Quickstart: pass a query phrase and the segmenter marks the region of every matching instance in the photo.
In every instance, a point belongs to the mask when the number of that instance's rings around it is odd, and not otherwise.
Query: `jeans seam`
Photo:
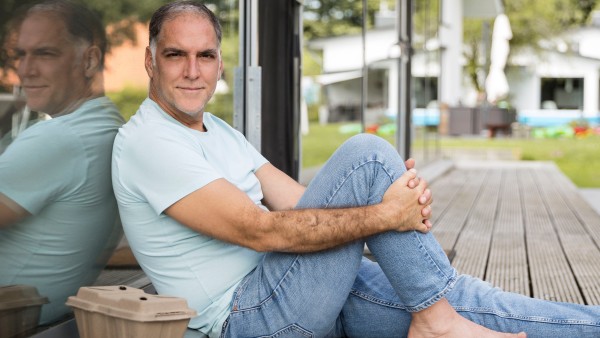
[[[250,275],[257,270],[252,270],[254,271],[250,273],[244,277],[235,291],[233,296],[232,303],[231,312],[238,311],[234,309],[236,309],[240,299],[246,288],[250,278]]]
[[[359,164],[355,167],[353,166],[351,170],[343,176],[343,178],[335,188],[330,196],[326,200],[324,207],[325,208],[329,207],[330,203],[352,174],[353,174],[363,166],[373,162],[378,163],[389,179],[393,182],[393,176],[385,165],[382,161],[376,158],[370,158]]]
[[[382,300],[354,289],[351,290],[351,294],[368,301],[374,303],[384,306],[406,310],[408,312],[417,312],[429,307],[441,299],[454,287],[457,278],[451,278],[445,288],[424,302],[415,306],[406,306],[396,303],[388,301]]]
[[[406,307],[398,303],[392,302],[387,300],[383,300],[372,296],[355,289],[352,289],[350,293],[350,294],[375,304],[392,308],[406,310]]]
[[[441,277],[441,278],[449,280],[456,279],[456,274],[457,276],[456,270],[452,267],[451,269],[452,273],[449,277],[432,256],[427,248],[421,240],[420,236],[418,236],[416,231],[412,231],[415,236],[415,237],[419,244],[421,251],[424,251],[427,255],[428,260],[435,266]]]
[[[455,275],[448,279],[446,286],[436,294],[425,301],[417,305],[413,306],[407,306],[406,309],[409,312],[417,312],[425,309],[431,306],[443,298],[444,298],[447,293],[452,290],[457,280]]]
[[[455,305],[454,309],[458,312],[468,312],[473,313],[494,315],[499,317],[512,319],[531,322],[538,322],[558,324],[565,324],[567,325],[572,324],[583,325],[596,326],[596,327],[600,326],[600,322],[596,322],[584,320],[570,319],[558,319],[545,317],[535,316],[522,316],[509,313],[508,312],[498,311],[491,308],[472,307],[456,306]]]
[[[242,290],[241,286],[236,293],[234,302],[233,307],[230,314],[234,314],[248,312],[257,311],[262,307],[276,296],[278,290],[283,282],[288,276],[290,272],[296,265],[300,257],[296,256],[293,262],[279,281],[275,286],[270,294],[266,298],[256,305],[254,306],[242,309],[237,308],[235,304],[238,304],[243,292],[248,284],[249,278],[244,282],[244,286]]]

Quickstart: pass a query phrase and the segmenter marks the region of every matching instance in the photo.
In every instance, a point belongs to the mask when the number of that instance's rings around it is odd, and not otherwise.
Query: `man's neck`
[[[104,86],[103,81],[103,77],[98,75],[88,81],[82,88],[74,88],[74,90],[81,90],[78,94],[78,99],[76,99],[71,102],[65,107],[55,112],[45,112],[53,117],[57,117],[67,115],[77,110],[82,105],[86,102],[97,98],[105,96]]]

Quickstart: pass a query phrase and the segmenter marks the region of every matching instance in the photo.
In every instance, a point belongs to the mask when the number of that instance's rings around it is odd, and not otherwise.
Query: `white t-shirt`
[[[125,233],[136,258],[160,294],[183,297],[199,314],[190,321],[189,326],[211,336],[219,336],[222,325],[230,310],[231,297],[240,280],[257,266],[262,254],[242,247],[223,242],[194,231],[164,214],[164,210],[187,195],[220,178],[224,178],[246,193],[258,205],[264,208],[261,203],[263,197],[261,187],[255,173],[267,160],[247,142],[243,135],[218,118],[209,113],[204,113],[203,120],[207,132],[201,132],[186,127],[164,112],[155,102],[147,98],[130,121],[120,129],[114,143],[112,172],[114,189],[117,199]]]
[[[118,129],[124,122],[115,105],[106,97],[100,97],[86,102],[70,114],[39,122],[22,132],[0,157],[0,192],[28,211],[31,215],[4,229],[0,229],[0,285],[23,284],[36,287],[40,295],[49,298],[50,303],[43,306],[40,323],[45,324],[54,321],[71,310],[65,304],[67,297],[75,294],[79,287],[92,284],[100,272],[121,235],[115,198],[113,194],[110,176],[112,144]]]

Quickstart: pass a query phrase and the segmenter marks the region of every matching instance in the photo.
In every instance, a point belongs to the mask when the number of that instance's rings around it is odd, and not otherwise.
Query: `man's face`
[[[193,13],[182,13],[166,21],[163,25],[156,42],[156,49],[153,63],[151,51],[147,50],[145,64],[155,95],[154,99],[164,108],[179,116],[186,118],[185,114],[195,119],[202,113],[206,104],[213,95],[223,67],[219,49],[219,44],[214,29],[209,20],[200,15]]]
[[[81,56],[83,52],[82,47],[72,41],[64,23],[54,15],[43,13],[36,13],[27,17],[20,27],[17,43],[15,50],[17,55],[17,73],[20,79],[21,85],[26,95],[27,105],[32,110],[54,115],[67,111],[69,107],[81,100],[86,88],[85,72]]]

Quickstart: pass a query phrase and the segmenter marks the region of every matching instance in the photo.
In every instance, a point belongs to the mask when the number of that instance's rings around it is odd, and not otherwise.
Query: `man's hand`
[[[428,218],[424,221],[430,229],[432,225],[428,219],[431,218],[431,214],[432,210],[431,205],[433,202],[433,198],[432,193],[430,189],[426,189],[422,195],[418,199],[420,204],[424,206],[422,210],[422,216]],[[415,178],[408,181],[408,187],[413,188],[419,185],[419,181],[423,179],[416,175]],[[405,161],[405,165],[407,170],[414,169],[416,161],[412,158],[410,158]]]
[[[418,180],[418,184],[413,189],[408,186],[409,181],[416,179],[417,173],[415,169],[411,169],[406,172],[390,186],[384,195],[382,200],[382,204],[384,212],[383,217],[390,217],[395,226],[395,230],[402,231],[416,230],[422,232],[428,232],[431,228],[431,224],[429,220],[430,209],[429,205],[424,206],[419,202],[420,197],[424,195],[427,188],[427,184],[425,180]]]

